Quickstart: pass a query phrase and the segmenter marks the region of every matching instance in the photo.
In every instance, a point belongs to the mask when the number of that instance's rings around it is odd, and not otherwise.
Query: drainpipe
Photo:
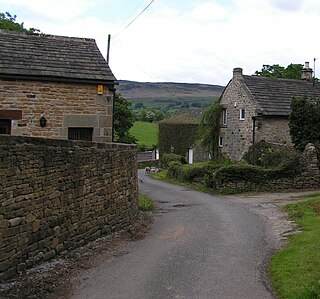
[[[112,110],[113,108],[112,117],[112,141],[113,143],[115,139],[114,138],[114,130],[115,114],[115,107],[116,93],[116,89],[113,87],[111,91],[113,91],[113,106]]]
[[[252,143],[255,144],[255,140],[256,136],[255,137],[256,134],[255,129],[256,121],[256,117],[253,116],[252,118],[253,122],[253,126],[252,137]]]

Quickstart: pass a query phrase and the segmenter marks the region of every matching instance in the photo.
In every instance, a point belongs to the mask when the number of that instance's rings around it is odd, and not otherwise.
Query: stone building
[[[48,35],[32,35],[16,32],[0,30],[0,134],[5,134],[62,139],[73,139],[90,140],[100,142],[112,142],[113,112],[113,103],[116,79],[110,69],[93,39],[64,37]]]
[[[291,140],[288,123],[289,119],[291,101],[293,97],[300,96],[320,97],[320,83],[312,83],[312,70],[307,63],[305,67],[302,71],[302,80],[284,79],[256,76],[243,75],[241,67],[233,69],[233,77],[226,87],[220,99],[220,103],[223,109],[222,113],[219,144],[222,153],[237,161],[241,159],[250,146],[256,142],[263,141],[280,144],[291,145]]]
[[[198,129],[202,118],[204,110],[200,109],[182,109],[176,114],[159,122],[159,145],[160,157],[164,154],[173,153],[178,154],[186,158],[189,164],[196,162],[202,162],[210,160],[209,152],[201,146]]]

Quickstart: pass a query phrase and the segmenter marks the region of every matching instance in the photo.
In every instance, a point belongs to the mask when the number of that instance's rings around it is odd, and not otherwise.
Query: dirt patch
[[[0,283],[0,299],[12,299],[16,298],[33,299],[57,299],[68,298],[68,294],[70,290],[72,277],[79,275],[83,271],[98,265],[101,259],[106,260],[113,257],[121,257],[127,253],[124,248],[128,243],[145,237],[151,226],[152,218],[149,213],[142,213],[139,219],[131,229],[100,238],[78,249],[72,251],[66,254],[28,270],[11,280],[4,283]]]

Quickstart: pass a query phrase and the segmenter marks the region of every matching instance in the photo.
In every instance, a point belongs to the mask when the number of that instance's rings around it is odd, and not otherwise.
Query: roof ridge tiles
[[[74,37],[55,35],[51,34],[37,33],[33,33],[19,32],[11,30],[0,29],[0,34],[4,34],[5,35],[19,37],[17,36],[23,37],[25,36],[29,37],[40,38],[47,38],[63,40],[69,41],[86,42],[84,41],[91,42],[95,42],[95,39],[91,38]]]

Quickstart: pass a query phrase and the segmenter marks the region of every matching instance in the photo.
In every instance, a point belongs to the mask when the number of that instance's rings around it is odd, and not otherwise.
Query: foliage
[[[150,123],[159,121],[163,119],[164,117],[164,113],[158,110],[154,109],[148,110],[144,109],[144,111],[143,109],[139,118],[139,120],[143,121],[144,122],[150,122]]]
[[[271,144],[266,142],[259,142],[249,147],[248,151],[243,158],[247,163],[264,167],[290,167],[290,165],[297,170],[302,170],[304,164],[302,160],[301,154],[293,149],[286,147],[278,145]]]
[[[8,12],[4,13],[0,13],[0,29],[10,30],[13,31],[24,32],[30,34],[34,34],[40,32],[40,30],[33,28],[28,29],[24,28],[24,24],[23,22],[21,23],[16,22],[17,15],[13,15],[13,16]]]
[[[220,168],[213,172],[207,174],[204,180],[206,187],[215,189],[221,186],[227,186],[230,182],[232,186],[239,186],[235,188],[243,191],[250,191],[255,185],[262,186],[268,181],[281,178],[289,178],[301,173],[305,168],[305,164],[301,158],[301,155],[295,156],[292,158],[290,157],[282,161],[279,165],[267,168],[256,165],[247,164],[241,163],[237,164],[233,164]]]
[[[182,163],[179,161],[170,161],[168,164],[168,166],[167,177],[171,179],[173,178],[177,180],[183,180],[183,174]]]
[[[289,125],[291,138],[293,143],[297,149],[302,151],[308,143],[312,143],[316,145],[320,143],[320,99],[313,99],[305,97],[296,97],[292,99],[291,106],[291,112],[289,120]]]
[[[199,127],[199,131],[203,146],[207,148],[211,153],[213,158],[216,158],[218,155],[218,148],[219,150],[218,144],[219,136],[220,120],[222,109],[219,103],[215,102],[208,108],[204,114]]]
[[[191,183],[203,181],[207,175],[213,172],[221,167],[228,165],[233,162],[226,159],[220,159],[222,160],[217,160],[213,162],[212,161],[192,164],[186,164],[184,165],[179,161],[170,162],[168,170],[167,177],[171,179],[182,180]]]
[[[183,156],[172,153],[170,154],[163,154],[161,158],[161,165],[165,168],[167,168],[168,167],[170,162],[179,162],[183,164],[185,164],[187,163],[185,158]]]
[[[297,79],[297,80],[301,79],[301,70],[303,69],[303,65],[301,64],[291,64],[286,67],[280,66],[279,64],[275,64],[273,65],[263,65],[263,67],[261,71],[257,71],[256,70],[255,75],[259,76],[268,77],[278,78]]]
[[[145,150],[152,150],[156,148],[158,136],[158,131],[159,131],[157,123],[150,123],[138,121],[135,121],[133,125],[129,132],[132,135],[136,138],[139,152],[140,151]]]
[[[285,209],[290,215],[290,219],[298,223],[299,228],[302,232],[291,236],[289,245],[284,249],[272,257],[270,265],[270,271],[274,286],[281,298],[320,298],[320,275],[319,271],[320,267],[320,240],[319,236],[320,232],[320,197],[312,197],[314,198],[305,202],[286,206]]]
[[[135,137],[131,135],[129,131],[133,125],[134,121],[134,117],[132,111],[129,109],[131,105],[131,103],[124,99],[121,95],[116,93],[115,98],[114,125],[115,139],[117,142],[124,143],[136,143],[136,141]]]
[[[196,142],[198,138],[198,124],[188,123],[171,123],[163,121],[159,123],[159,137],[158,141],[160,154],[162,155],[166,153],[174,153],[183,156],[185,156],[189,148],[191,148]]]
[[[139,194],[138,197],[138,208],[143,211],[152,211],[156,208],[154,203],[151,198],[145,195]]]

